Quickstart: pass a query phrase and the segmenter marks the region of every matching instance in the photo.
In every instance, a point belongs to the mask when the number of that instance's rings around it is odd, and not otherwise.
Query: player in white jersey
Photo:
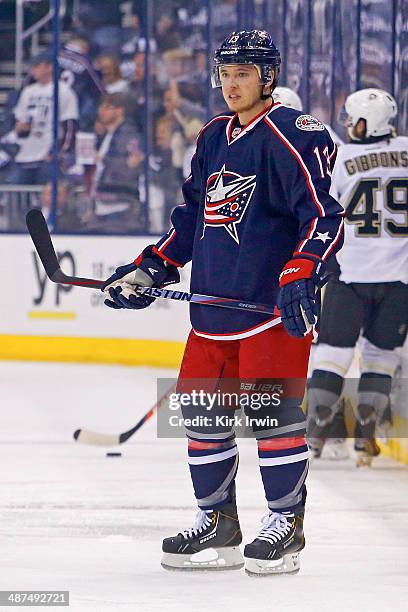
[[[48,162],[52,144],[52,118],[53,100],[52,66],[50,54],[46,52],[33,59],[31,70],[36,82],[25,87],[22,91],[14,111],[16,122],[15,129],[19,139],[20,148],[15,158],[15,167],[8,182],[31,184],[46,183],[48,179]],[[63,154],[71,150],[74,140],[75,124],[78,119],[78,106],[76,94],[62,81],[59,85],[59,152]]]
[[[361,333],[360,345],[361,357],[356,413],[355,444],[358,465],[367,465],[380,452],[375,440],[375,424],[383,420],[389,405],[392,377],[398,362],[396,348],[402,346],[407,335],[408,313],[408,137],[397,137],[390,122],[396,116],[397,106],[393,96],[379,89],[363,89],[352,94],[346,100],[345,107],[350,143],[340,147],[333,173],[331,193],[346,210],[346,225],[344,246],[338,257],[340,273],[332,277],[327,287],[322,315],[319,342],[314,355],[314,369],[308,392],[309,442],[315,457],[319,457],[327,436],[341,437],[345,435],[344,421],[341,417],[342,405],[340,398],[343,388],[344,379],[353,359],[355,347]],[[340,423],[340,431],[335,431],[335,423]]]
[[[276,102],[280,102],[284,105],[299,111],[303,111],[303,104],[301,99],[297,93],[293,89],[286,87],[276,87],[273,93],[273,98]],[[334,143],[338,146],[344,144],[342,140],[334,131],[329,125],[325,124],[325,127],[329,133]]]

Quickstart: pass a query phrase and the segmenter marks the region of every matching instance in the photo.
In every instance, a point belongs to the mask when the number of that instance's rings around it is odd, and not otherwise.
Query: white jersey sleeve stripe
[[[158,249],[160,252],[164,250],[175,237],[176,233],[175,229],[173,228],[172,227],[167,238]]]

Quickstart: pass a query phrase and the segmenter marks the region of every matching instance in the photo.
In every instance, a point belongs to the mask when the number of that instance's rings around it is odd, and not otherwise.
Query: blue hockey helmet
[[[222,65],[241,64],[253,64],[259,67],[260,78],[262,84],[269,84],[272,80],[272,89],[276,86],[278,79],[281,61],[280,53],[268,32],[264,30],[244,30],[234,32],[227,37],[216,51],[214,58],[215,63],[212,75],[212,87],[221,87],[221,82],[219,74],[219,68]],[[272,78],[272,71],[275,73]]]

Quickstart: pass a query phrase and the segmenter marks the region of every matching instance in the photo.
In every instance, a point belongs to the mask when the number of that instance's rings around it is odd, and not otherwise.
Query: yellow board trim
[[[175,341],[120,339],[122,338],[91,338],[77,337],[43,336],[0,335],[0,359],[5,360],[78,362],[82,363],[106,363],[136,366],[144,366],[174,368],[179,368],[184,350],[184,343]],[[383,454],[408,465],[408,438],[390,439],[386,444],[379,443]],[[394,424],[397,430],[408,431],[408,420],[399,415],[394,415]]]
[[[184,343],[175,341],[148,340],[141,340],[114,338],[89,338],[79,337],[0,335],[0,359],[7,360],[80,362],[81,363],[110,363],[127,365],[178,368],[180,365],[184,347]]]
[[[399,437],[391,439],[386,443],[382,443],[377,440],[383,454],[405,464],[408,464],[408,438]],[[393,414],[393,427],[395,430],[405,434],[408,432],[408,419],[398,414]]]
[[[65,319],[63,320],[69,319],[71,320],[76,319],[77,316],[75,312],[47,311],[29,311],[27,315],[29,319]]]

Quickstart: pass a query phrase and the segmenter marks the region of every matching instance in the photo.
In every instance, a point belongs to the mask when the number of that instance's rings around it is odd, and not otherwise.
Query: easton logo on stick
[[[148,295],[152,297],[167,298],[169,297],[174,300],[185,301],[191,301],[192,297],[192,294],[187,292],[162,289],[155,288],[151,287],[141,287],[138,291],[144,295]]]

